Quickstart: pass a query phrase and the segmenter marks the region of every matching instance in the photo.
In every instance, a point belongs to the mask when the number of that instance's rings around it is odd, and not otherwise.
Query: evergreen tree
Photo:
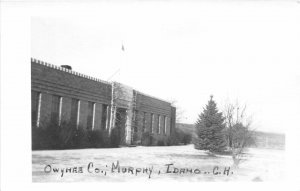
[[[225,150],[226,146],[226,142],[224,130],[225,129],[225,125],[224,120],[226,119],[222,116],[222,112],[218,112],[217,106],[214,100],[212,95],[211,98],[201,114],[200,114],[198,119],[195,125],[197,136],[194,143],[196,149],[207,150],[211,152],[221,152]]]

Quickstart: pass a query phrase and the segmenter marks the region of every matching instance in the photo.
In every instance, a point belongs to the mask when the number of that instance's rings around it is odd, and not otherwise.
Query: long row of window
[[[166,134],[167,132],[167,116],[157,114],[157,123],[155,124],[154,118],[155,120],[155,114],[151,113],[150,114],[150,129],[151,133],[154,133],[154,129],[156,129],[156,133],[159,134],[164,133],[162,134]],[[145,132],[146,128],[146,122],[147,124],[146,117],[147,113],[142,111],[142,114],[138,115],[138,113],[141,113],[136,110],[134,110],[133,115],[133,128],[134,132],[138,132],[138,121],[141,121],[142,123],[142,132]]]
[[[51,95],[51,110],[50,114],[51,124],[58,126],[60,126],[63,120],[62,117],[62,109],[65,105],[64,97],[56,95]],[[42,93],[40,92],[32,91],[32,125],[38,127],[40,126],[41,111],[42,99]],[[154,133],[155,128],[157,134],[162,134],[160,133],[166,134],[167,128],[167,116],[161,115],[158,114],[156,124],[154,119],[156,114],[150,113],[150,132]],[[75,98],[71,98],[70,117],[70,125],[78,127],[82,118],[80,115],[81,107],[81,100]],[[87,124],[86,125],[87,129],[95,129],[95,121],[96,107],[100,106],[94,102],[87,101],[87,116],[86,120]],[[142,121],[142,132],[145,132],[146,128],[146,124],[147,122],[146,118],[147,112],[139,112],[136,110],[134,110],[133,115],[133,128],[134,132],[138,132],[138,121]],[[109,117],[109,109],[108,105],[104,104],[99,104],[102,106],[101,119],[101,128],[105,130],[109,125],[108,115]]]
[[[56,95],[52,95],[51,98],[51,112],[50,114],[51,124],[58,126],[60,126],[62,122],[62,109],[64,105],[64,97]],[[40,92],[32,91],[32,125],[38,127],[40,126],[41,104],[42,104],[42,93]],[[73,98],[71,98],[70,119],[70,124],[74,126],[78,127],[80,123],[80,112],[81,100]],[[87,129],[92,129],[92,131],[95,127],[95,117],[96,107],[99,105],[94,102],[92,102],[88,101],[87,112]],[[104,104],[101,104],[102,106],[101,121],[101,128],[103,129],[107,129],[109,124],[108,119],[109,113],[108,105]]]

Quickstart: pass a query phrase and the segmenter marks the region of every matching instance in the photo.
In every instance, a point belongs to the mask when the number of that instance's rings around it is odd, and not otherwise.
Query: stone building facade
[[[108,82],[76,72],[67,67],[60,67],[35,59],[31,59],[31,82],[32,126],[38,128],[46,128],[50,124],[54,124],[58,126],[65,122],[69,123],[76,128],[82,128],[92,130],[104,130],[110,133],[116,129],[121,138],[121,145],[141,144],[145,133],[150,134],[154,139],[150,141],[150,145],[155,145],[159,141],[166,142],[175,127],[176,109],[169,102],[147,95],[121,83],[113,82]]]

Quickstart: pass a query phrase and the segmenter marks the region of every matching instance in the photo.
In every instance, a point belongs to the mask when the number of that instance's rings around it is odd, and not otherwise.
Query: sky
[[[289,3],[280,3],[270,4],[266,2],[254,3],[196,3],[190,0],[188,3],[174,2],[139,3],[134,1],[130,3],[103,3],[69,9],[63,11],[59,9],[53,14],[40,14],[31,18],[31,57],[57,65],[67,64],[72,66],[73,70],[104,80],[121,82],[147,94],[170,101],[175,101],[179,111],[183,111],[182,123],[194,123],[212,94],[219,109],[223,110],[225,103],[238,101],[247,105],[247,115],[252,116],[254,128],[261,131],[278,132],[282,133],[293,126],[292,122],[284,119],[297,116],[298,110],[296,105],[300,105],[300,84],[299,47],[295,42],[299,37],[299,28],[296,24],[298,20]]]

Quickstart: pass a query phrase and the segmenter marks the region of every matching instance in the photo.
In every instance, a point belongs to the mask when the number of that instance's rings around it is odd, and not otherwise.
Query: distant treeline
[[[268,148],[281,149],[285,149],[285,134],[273,133],[264,132],[256,131],[255,133],[256,145],[254,146],[261,148]]]
[[[264,132],[258,131],[256,131],[254,132],[255,136],[255,145],[250,146],[252,147],[263,148],[284,149],[285,149],[285,134],[277,133]],[[185,134],[190,134],[192,137],[195,136],[195,128],[194,124],[191,124],[177,123],[176,126],[177,131],[182,133]]]

